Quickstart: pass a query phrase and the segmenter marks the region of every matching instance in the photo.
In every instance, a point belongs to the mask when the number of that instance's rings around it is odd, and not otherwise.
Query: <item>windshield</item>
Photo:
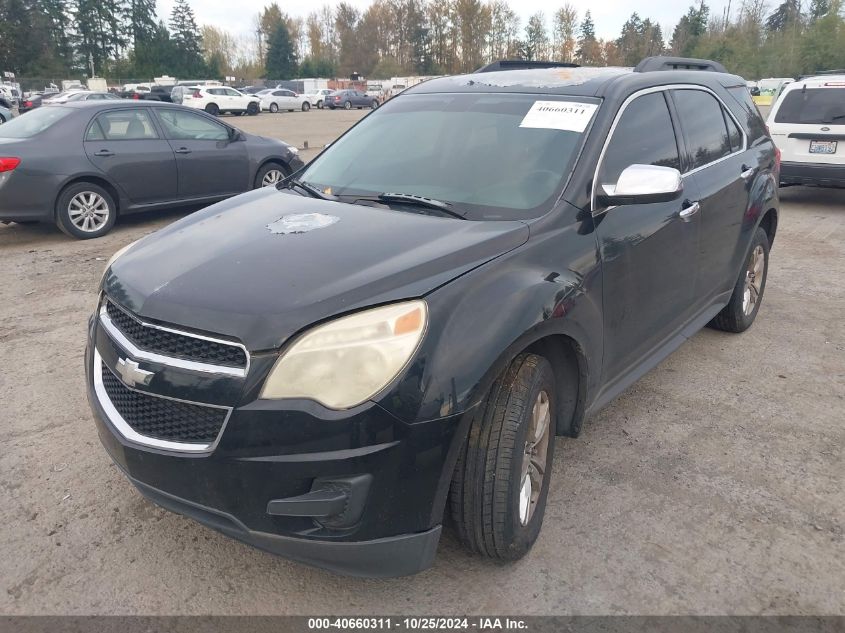
[[[795,89],[784,96],[775,118],[775,123],[820,124],[830,123],[845,124],[845,88],[817,88],[813,89]]]
[[[335,142],[300,175],[300,179],[340,197],[376,196],[382,193],[406,193],[450,203],[455,211],[471,219],[514,219],[542,215],[553,204],[565,184],[582,143],[585,130],[598,104],[596,99],[578,99],[548,95],[498,94],[453,94],[408,95],[389,101]]]
[[[0,126],[0,137],[5,138],[29,138],[47,129],[53,125],[58,121],[69,115],[74,110],[59,106],[36,109],[12,120]]]

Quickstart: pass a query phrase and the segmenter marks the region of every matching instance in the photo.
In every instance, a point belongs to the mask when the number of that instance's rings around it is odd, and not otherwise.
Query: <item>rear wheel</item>
[[[117,210],[116,204],[111,194],[102,187],[96,184],[87,182],[79,182],[71,185],[64,189],[57,200],[56,209],[56,221],[59,228],[68,235],[80,239],[89,239],[99,237],[109,232],[115,223]]]
[[[259,104],[255,102],[250,102],[247,107],[247,111],[246,111],[249,116],[255,116],[259,114]]]
[[[310,110],[310,106],[311,107],[309,102],[305,101],[306,102],[303,102],[301,107],[302,111],[306,112]]]
[[[736,284],[729,303],[710,323],[711,327],[728,332],[739,333],[744,331],[752,325],[759,310],[765,288],[768,268],[769,252],[769,243],[768,236],[762,228],[757,228],[751,246],[750,251]]]
[[[556,392],[552,367],[546,359],[534,354],[520,354],[494,383],[486,399],[477,409],[472,420],[467,441],[459,456],[450,490],[450,507],[460,540],[472,551],[496,559],[515,560],[525,555],[536,541],[543,521],[553,457],[556,414]]]
[[[209,114],[213,116],[218,116],[220,112],[219,108],[216,104],[210,103],[205,107],[205,111]]]
[[[278,113],[279,109],[278,104],[274,102],[270,104],[269,109],[271,113]]]
[[[349,110],[351,109],[352,105],[350,101],[346,101],[344,105],[344,109]]]

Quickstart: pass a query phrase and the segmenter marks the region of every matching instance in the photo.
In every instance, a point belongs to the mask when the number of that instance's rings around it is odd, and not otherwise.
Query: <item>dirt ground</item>
[[[580,439],[559,439],[545,524],[533,553],[518,563],[502,566],[466,554],[448,533],[442,541],[434,568],[414,577],[392,580],[361,580],[336,576],[260,552],[152,505],[135,491],[101,449],[86,400],[82,362],[86,323],[106,259],[122,246],[181,217],[185,212],[160,213],[125,219],[104,239],[74,242],[50,226],[0,226],[0,612],[4,614],[490,614],[845,614],[845,516],[845,192],[795,188],[782,191],[782,214],[762,310],[753,329],[740,336],[704,330],[587,424]],[[363,113],[312,112],[239,119],[243,128],[314,147],[332,139]]]

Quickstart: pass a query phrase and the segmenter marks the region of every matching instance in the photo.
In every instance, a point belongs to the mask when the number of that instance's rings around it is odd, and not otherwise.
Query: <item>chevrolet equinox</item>
[[[110,456],[140,492],[156,503],[259,548],[340,573],[389,577],[417,572],[432,565],[444,520],[472,552],[507,561],[524,556],[538,537],[547,501],[556,436],[577,437],[585,421],[704,326],[740,333],[752,324],[760,308],[778,216],[778,154],[741,78],[704,59],[649,58],[633,70],[497,63],[469,75],[436,79],[411,88],[365,117],[305,167],[271,188],[258,189],[209,207],[121,249],[105,269],[98,307],[90,322],[86,360],[88,391],[102,441]]]

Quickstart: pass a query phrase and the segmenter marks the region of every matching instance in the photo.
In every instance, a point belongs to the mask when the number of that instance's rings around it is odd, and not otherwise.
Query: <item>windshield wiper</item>
[[[422,196],[412,194],[391,192],[385,192],[376,197],[383,202],[400,202],[406,204],[437,210],[456,218],[462,219],[466,219],[464,215],[451,209],[451,204],[438,200]]]
[[[333,196],[326,194],[318,188],[306,182],[295,179],[289,179],[283,184],[287,188],[298,188],[304,191],[312,197],[324,200],[335,201],[338,199]]]

